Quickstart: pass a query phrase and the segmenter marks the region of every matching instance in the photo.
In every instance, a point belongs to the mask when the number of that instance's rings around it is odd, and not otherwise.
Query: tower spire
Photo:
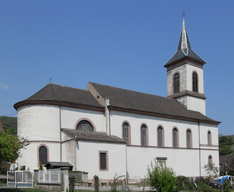
[[[182,28],[180,38],[178,45],[178,47],[177,51],[182,50],[186,56],[187,54],[188,56],[189,49],[191,49],[191,48],[188,36],[185,25],[185,21],[183,17],[183,21]]]
[[[181,60],[188,58],[191,60],[194,60],[199,63],[203,65],[205,64],[205,61],[194,52],[191,48],[190,42],[188,36],[185,25],[185,21],[184,17],[185,13],[181,16],[183,16],[183,22],[180,37],[178,45],[177,51],[171,58],[164,66],[166,68]]]

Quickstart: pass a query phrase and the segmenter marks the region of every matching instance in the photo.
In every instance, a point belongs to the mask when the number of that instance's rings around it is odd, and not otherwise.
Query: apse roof
[[[99,104],[99,103],[92,95],[89,91],[84,90],[65,86],[48,83],[47,85],[37,92],[30,97],[20,102],[22,102],[27,103],[25,102],[42,101],[55,101],[81,105],[90,106],[101,108],[103,108],[103,106]],[[17,104],[21,103],[19,102],[14,105],[14,106],[17,110]]]

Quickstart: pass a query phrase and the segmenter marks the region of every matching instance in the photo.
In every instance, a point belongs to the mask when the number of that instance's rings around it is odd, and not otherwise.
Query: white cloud
[[[7,89],[9,88],[9,86],[5,84],[0,84],[0,88]]]

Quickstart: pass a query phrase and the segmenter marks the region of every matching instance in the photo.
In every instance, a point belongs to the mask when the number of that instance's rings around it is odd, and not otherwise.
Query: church
[[[201,176],[206,176],[204,165],[211,163],[219,164],[218,126],[220,122],[206,116],[206,98],[204,94],[204,87],[203,66],[206,62],[192,50],[183,18],[182,28],[177,51],[164,66],[167,70],[167,97],[163,97],[119,88],[92,82],[88,83],[86,90],[53,84],[48,84],[29,98],[16,103],[14,107],[17,111],[18,135],[27,139],[30,144],[20,151],[21,155],[17,160],[18,166],[24,166],[31,171],[38,168],[40,162],[44,165],[48,162],[69,162],[75,170],[88,172],[88,179],[92,180],[94,175],[98,175],[102,182],[110,181],[116,175],[124,175],[128,179],[144,179],[147,174],[147,166],[155,160],[167,167],[172,167],[177,176],[181,175],[195,179]]]

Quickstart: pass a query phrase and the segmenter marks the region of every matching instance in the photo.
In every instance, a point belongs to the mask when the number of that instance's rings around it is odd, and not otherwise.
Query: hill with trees
[[[17,117],[16,117],[0,116],[0,121],[3,125],[3,128],[8,130],[9,132],[10,133],[14,135],[17,135]]]

